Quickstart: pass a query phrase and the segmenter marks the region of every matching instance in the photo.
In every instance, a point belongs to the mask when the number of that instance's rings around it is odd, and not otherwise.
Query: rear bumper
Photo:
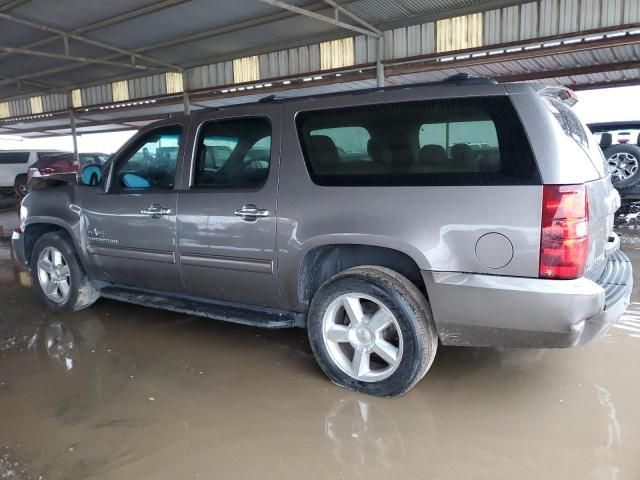
[[[550,280],[455,273],[423,272],[424,278],[440,339],[444,345],[503,347],[533,347],[542,348],[579,346],[601,338],[623,313],[629,302],[633,283],[631,263],[624,253],[617,251],[608,258],[607,266],[601,276],[595,281],[585,278],[573,280]]]

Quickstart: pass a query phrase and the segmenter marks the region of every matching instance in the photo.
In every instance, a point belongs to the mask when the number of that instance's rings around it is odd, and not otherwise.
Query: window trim
[[[181,157],[184,150],[185,135],[185,131],[188,131],[182,123],[171,123],[158,126],[145,131],[134,137],[113,160],[102,165],[103,171],[107,170],[107,182],[108,187],[107,194],[119,195],[150,193],[166,193],[178,191],[179,185],[179,177],[178,172],[181,167]],[[176,162],[176,169],[173,188],[134,188],[128,189],[118,185],[116,172],[124,159],[129,160],[133,154],[143,145],[142,141],[157,131],[171,128],[176,127],[180,129],[179,140],[179,147]]]
[[[453,96],[413,99],[406,99],[395,101],[382,101],[367,103],[350,104],[339,106],[307,108],[295,111],[293,121],[299,148],[308,178],[315,186],[332,188],[355,187],[419,187],[440,186],[444,187],[475,186],[485,187],[490,186],[502,187],[507,186],[533,186],[542,184],[542,178],[536,156],[527,131],[518,111],[508,95],[494,94],[465,97]],[[331,110],[335,110],[409,104],[413,103],[447,101],[462,101],[471,99],[476,100],[501,99],[508,102],[521,128],[523,139],[529,148],[533,171],[531,177],[522,181],[498,182],[492,182],[490,178],[494,178],[501,173],[485,172],[472,172],[414,173],[397,174],[393,176],[387,175],[358,175],[344,176],[318,175],[314,173],[310,162],[299,116],[309,113],[320,113]]]
[[[189,180],[185,192],[211,193],[216,192],[257,192],[263,190],[266,186],[271,175],[274,156],[274,131],[272,118],[268,115],[260,114],[255,115],[243,115],[215,118],[209,118],[200,122],[197,127],[193,139],[193,144],[190,152],[191,156],[189,174]],[[197,155],[204,126],[214,122],[221,122],[239,120],[248,120],[251,119],[265,119],[269,124],[271,139],[269,169],[262,184],[255,188],[241,187],[228,187],[200,186],[194,185],[196,167]]]

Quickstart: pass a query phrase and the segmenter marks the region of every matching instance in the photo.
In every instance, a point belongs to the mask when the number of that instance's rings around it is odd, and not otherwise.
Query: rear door
[[[98,187],[78,187],[81,194],[81,204],[85,226],[86,243],[96,278],[117,284],[147,289],[179,293],[183,291],[177,262],[176,241],[176,217],[177,197],[176,184],[178,177],[177,165],[182,152],[184,129],[182,124],[173,124],[153,129],[139,136],[115,159],[110,170],[107,193],[102,192]]]
[[[197,131],[191,146],[190,175],[183,177],[183,186],[178,199],[178,248],[182,275],[188,292],[192,295],[215,300],[272,307],[280,307],[276,273],[276,212],[281,116],[281,106],[263,106],[260,115],[232,116],[196,117],[191,128]]]

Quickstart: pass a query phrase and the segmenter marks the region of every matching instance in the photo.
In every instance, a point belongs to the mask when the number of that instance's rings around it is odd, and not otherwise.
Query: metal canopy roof
[[[387,85],[399,85],[438,80],[461,71],[505,81],[547,81],[581,88],[640,83],[640,2],[634,0],[396,0],[75,0],[0,0],[0,102],[12,100],[11,116],[0,119],[0,133],[34,137],[71,134],[68,91],[82,89],[81,105],[73,102],[78,134],[135,129],[164,116],[183,111],[183,102],[196,109],[254,101],[272,93],[285,97],[376,87],[376,65],[383,65]],[[484,29],[481,47],[441,50],[436,45],[435,21],[482,11]],[[335,69],[320,66],[319,42],[348,37],[353,38],[355,63]],[[260,55],[260,80],[237,82],[224,64],[249,55]],[[187,79],[184,92],[169,93],[166,83],[157,93],[152,82],[164,82],[167,71]],[[130,94],[125,101],[114,100],[109,83],[129,79]],[[29,99],[41,94],[40,102],[54,102],[35,111]],[[306,54],[307,67],[297,66]],[[383,36],[384,44],[375,42],[377,36]]]
[[[106,2],[102,0],[0,0],[0,98],[42,93],[50,89],[56,90],[161,71],[180,70],[188,67],[345,36],[346,30],[336,25],[286,10],[263,0],[111,0]],[[343,0],[336,2],[367,22],[386,28],[458,13],[487,5],[500,6],[522,2],[503,0],[486,2],[479,0]],[[315,0],[290,0],[286,3],[333,19],[333,7],[328,2]],[[344,15],[340,22],[357,27],[358,23]]]

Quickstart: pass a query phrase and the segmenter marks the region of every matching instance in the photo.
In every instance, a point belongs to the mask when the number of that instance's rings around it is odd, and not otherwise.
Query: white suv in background
[[[2,150],[0,153],[0,194],[5,195],[14,193],[20,197],[26,196],[27,190],[27,174],[29,166],[33,164],[39,159],[53,153],[60,153],[62,152],[51,150]]]

